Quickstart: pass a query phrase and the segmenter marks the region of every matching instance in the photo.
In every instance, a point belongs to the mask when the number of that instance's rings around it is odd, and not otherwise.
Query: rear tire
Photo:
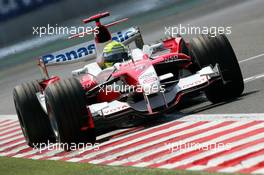
[[[45,91],[47,108],[51,124],[57,141],[61,143],[71,144],[72,143],[88,143],[86,142],[94,143],[96,139],[95,132],[94,128],[88,128],[88,124],[92,119],[88,117],[88,110],[86,107],[86,101],[85,92],[83,88],[78,80],[74,78],[68,78],[70,79],[63,80],[56,82],[48,87]]]
[[[54,142],[55,138],[52,131],[48,116],[47,115],[43,110],[37,98],[36,93],[40,91],[40,87],[37,81],[33,81],[29,83],[24,83],[20,86],[16,86],[13,91],[13,97],[16,110],[22,131],[28,145],[32,147],[36,147],[35,146],[39,147],[41,143]]]
[[[230,43],[225,35],[219,35],[213,38],[208,35],[202,35],[197,38],[193,38],[190,43],[190,47],[191,55],[193,62],[201,68],[210,65],[215,66],[217,62],[218,66],[219,65],[222,76],[225,82],[221,81],[218,81],[209,86],[205,91],[206,96],[211,102],[216,103],[232,99],[240,96],[244,89],[244,83],[241,71],[236,56]]]

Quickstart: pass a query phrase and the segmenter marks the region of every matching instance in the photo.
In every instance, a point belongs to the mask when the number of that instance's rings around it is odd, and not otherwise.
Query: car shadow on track
[[[258,90],[254,91],[248,92],[242,94],[240,97],[227,101],[215,104],[211,104],[204,106],[198,108],[194,110],[187,114],[191,115],[189,114],[195,114],[211,109],[219,106],[223,106],[223,105],[238,101],[242,100],[246,97],[259,92]]]
[[[223,105],[244,99],[246,97],[259,92],[260,91],[253,91],[242,94],[239,98],[233,99],[225,102],[214,104],[210,104],[212,103],[207,104],[208,100],[202,92],[199,96],[188,98],[183,99],[181,103],[172,111],[170,113],[151,118],[135,118],[132,123],[127,123],[128,125],[120,128],[114,127],[116,128],[109,128],[98,132],[97,135],[101,135],[104,134],[120,129],[127,129],[115,135],[110,135],[101,139],[97,140],[98,143],[102,143],[117,137],[119,137],[134,133],[163,124],[177,120],[178,120],[188,115],[195,114]],[[186,109],[188,109],[191,108],[191,110],[187,110],[187,112],[186,113]],[[206,104],[204,105],[200,106],[202,105],[200,104]]]

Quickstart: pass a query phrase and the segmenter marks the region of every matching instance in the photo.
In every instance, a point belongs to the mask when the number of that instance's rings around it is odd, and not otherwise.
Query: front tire
[[[47,114],[44,112],[37,98],[36,93],[40,91],[40,87],[37,81],[33,81],[28,83],[23,83],[23,84],[15,87],[13,91],[13,97],[16,110],[22,131],[28,145],[32,147],[39,146],[40,146],[41,143],[54,142],[55,140]]]
[[[56,82],[48,87],[45,91],[46,98],[46,102],[48,113],[53,130],[57,141],[61,143],[71,144],[72,143],[88,143],[86,142],[94,143],[96,138],[95,136],[95,132],[94,128],[89,128],[89,123],[92,119],[86,106],[86,99],[84,90],[80,83],[77,79],[73,78],[68,78],[70,79],[63,80]]]
[[[202,68],[209,65],[215,66],[217,62],[218,66],[219,65],[224,81],[218,81],[208,87],[205,91],[206,96],[211,102],[216,103],[228,100],[239,97],[242,93],[244,89],[244,83],[241,71],[236,56],[230,43],[225,35],[219,35],[215,37],[211,37],[208,35],[202,35],[197,38],[192,39],[190,43],[191,56],[195,64]]]

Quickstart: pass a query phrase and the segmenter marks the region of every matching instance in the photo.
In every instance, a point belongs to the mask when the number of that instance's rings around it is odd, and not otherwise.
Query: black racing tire
[[[189,55],[189,50],[184,39],[182,38],[181,42],[180,43],[181,48],[180,53],[182,53],[186,55]]]
[[[36,93],[40,91],[40,86],[37,81],[33,81],[28,83],[23,83],[23,84],[15,87],[13,91],[13,97],[16,110],[19,121],[23,134],[28,145],[32,147],[37,147],[41,146],[42,143],[47,144],[45,143],[51,142],[51,143],[55,141],[55,138],[52,131],[48,116],[47,115],[43,110],[37,98]]]
[[[86,101],[85,92],[82,86],[78,80],[74,78],[68,78],[70,79],[62,80],[58,81],[46,88],[45,93],[46,102],[48,113],[53,131],[55,135],[57,142],[68,144],[77,143],[95,143],[96,137],[94,128],[88,128],[89,117],[88,111],[86,107]]]
[[[209,86],[205,91],[205,93],[209,101],[216,103],[233,99],[239,97],[243,93],[244,87],[244,83],[242,74],[236,56],[232,47],[230,43],[225,35],[218,35],[215,37],[211,37],[208,35],[201,35],[200,37],[194,38],[190,41],[190,53],[194,63],[195,64],[199,65],[200,68],[210,65],[214,66],[218,63],[224,81],[218,81]]]

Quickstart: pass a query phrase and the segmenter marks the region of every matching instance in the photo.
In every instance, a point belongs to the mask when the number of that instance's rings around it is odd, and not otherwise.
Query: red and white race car
[[[68,143],[95,142],[96,138],[95,128],[105,127],[122,124],[129,120],[139,117],[151,118],[175,109],[183,97],[192,94],[203,91],[210,102],[216,103],[229,100],[240,96],[244,89],[243,77],[235,54],[226,36],[220,35],[213,37],[202,35],[194,38],[188,43],[181,37],[166,39],[159,43],[145,46],[138,27],[133,27],[111,35],[107,28],[125,19],[106,25],[101,24],[100,18],[108,16],[110,13],[101,13],[84,20],[85,24],[94,20],[99,32],[95,33],[95,41],[85,43],[41,57],[39,64],[44,76],[43,80],[35,80],[15,87],[13,93],[15,106],[23,133],[29,145],[34,146],[40,143],[53,142]],[[96,63],[89,64],[80,69],[72,71],[73,78],[61,79],[57,76],[49,76],[46,66],[86,60],[100,56],[103,47],[113,39],[128,44],[135,42],[137,47],[130,50],[130,60],[115,64],[113,67],[102,70]]]

